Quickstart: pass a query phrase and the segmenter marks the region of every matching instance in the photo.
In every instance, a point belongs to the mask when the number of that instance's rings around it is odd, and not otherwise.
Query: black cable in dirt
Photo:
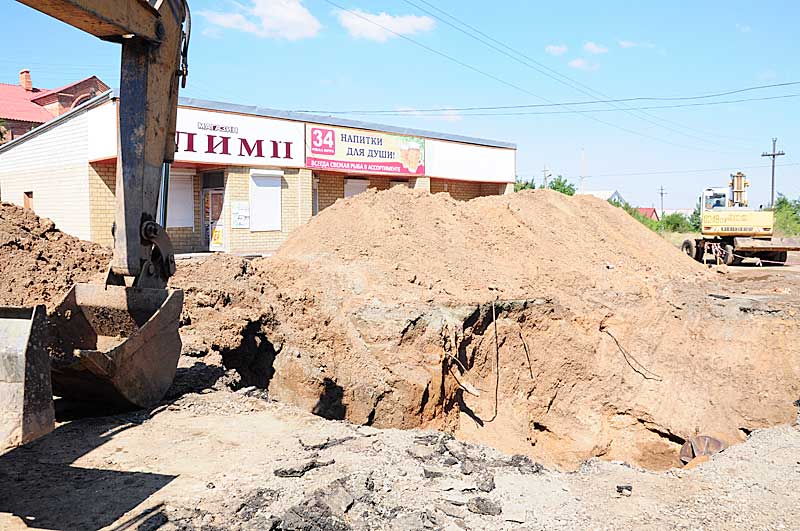
[[[449,367],[449,372],[456,382],[458,386],[466,392],[476,397],[480,397],[480,390],[465,381],[462,382],[453,369],[452,364]]]
[[[615,336],[608,330],[602,327],[601,330],[611,337],[622,354],[625,361],[633,370],[644,378],[648,380],[663,381],[663,379],[655,373],[648,369],[623,348]],[[631,362],[632,359],[642,370],[637,369]],[[648,376],[645,372],[646,372],[653,376]]]
[[[496,378],[494,398],[494,413],[491,419],[489,419],[485,422],[491,422],[495,420],[498,413],[498,402],[499,380],[499,343],[497,327],[497,322],[495,304],[495,300],[492,300],[492,313],[494,329],[495,351],[496,351],[495,364],[495,372]]]
[[[451,354],[445,354],[454,361],[455,361],[457,365],[461,368],[462,372],[462,374],[466,374],[467,370],[460,360],[456,357]]]
[[[526,343],[522,334],[522,330],[520,326],[520,330],[518,333],[524,349],[529,368],[530,376],[533,381],[534,377],[532,370],[532,365],[530,360],[529,351]]]

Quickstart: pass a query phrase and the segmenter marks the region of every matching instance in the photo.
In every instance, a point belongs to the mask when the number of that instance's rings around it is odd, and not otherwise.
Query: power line
[[[488,112],[484,113],[470,112],[459,115],[464,117],[475,116],[522,116],[586,113],[607,112],[616,112],[630,110],[652,110],[710,106],[748,102],[793,98],[800,97],[800,93],[756,98],[750,98],[712,102],[694,103],[660,106],[633,107],[625,109],[616,108],[594,109],[584,109],[561,111]],[[462,112],[464,108],[450,108],[447,112],[425,113],[411,109],[399,109],[392,112],[386,111],[375,112],[369,111],[352,111],[327,114],[371,115],[390,116],[410,116],[420,113],[428,117],[451,116],[453,112]],[[296,111],[300,112],[316,112],[325,113],[325,111]],[[524,108],[528,106],[520,106]]]
[[[726,172],[744,169],[757,169],[770,168],[770,165],[755,165],[753,166],[733,166],[717,168],[691,169],[669,170],[645,170],[621,173],[619,172],[614,173],[598,174],[586,176],[591,178],[612,177],[641,176],[648,176],[687,173]],[[791,163],[776,164],[777,167],[800,166],[800,162]],[[519,173],[520,176],[534,175],[533,172]]]
[[[488,35],[477,28],[461,20],[444,10],[437,7],[425,0],[417,0],[428,6],[472,31],[467,31],[443,19],[409,0],[402,0],[406,3],[420,10],[474,39],[510,58],[556,81],[582,93],[592,96],[598,95],[610,99],[608,95],[596,90],[549,67],[514,48]],[[659,121],[673,124],[688,130],[692,129],[679,123],[655,116],[643,111],[635,112],[627,111],[627,114],[678,134],[700,140],[717,146],[726,147],[721,144],[708,139],[704,136],[699,136],[684,132],[662,124]],[[478,34],[516,55],[512,55],[476,36]],[[693,146],[688,149],[698,149]],[[610,106],[618,107],[615,103]],[[664,142],[671,143],[667,141],[660,140]],[[708,134],[696,131],[702,134]]]
[[[335,2],[331,0],[322,0],[330,5],[376,26],[393,35],[409,42],[430,52],[445,58],[459,65],[503,84],[547,102],[554,103],[550,100],[534,93],[524,88],[475,67],[445,53],[424,44],[412,38],[392,30],[381,24],[354,11],[348,10]],[[605,121],[593,116],[585,114],[576,113],[594,121],[643,138],[647,138],[653,140],[685,149],[693,150],[710,151],[707,149],[699,148],[695,146],[688,146],[643,133]]]
[[[493,106],[449,107],[414,109],[393,109],[389,110],[371,109],[357,109],[332,111],[324,110],[298,110],[294,112],[337,114],[394,114],[400,112],[413,114],[415,113],[465,111],[482,110],[500,110],[555,107],[562,106],[576,106],[609,103],[641,101],[680,101],[712,98],[756,90],[794,85],[799,85],[800,81],[786,83],[748,87],[731,91],[695,96],[669,97],[635,97],[616,99],[578,101],[572,102],[562,102],[539,104],[528,104]],[[761,98],[734,100],[735,101],[754,101]],[[649,107],[653,108],[673,108],[671,107]]]
[[[761,156],[764,157],[771,157],[772,161],[771,168],[772,168],[771,175],[771,194],[770,207],[774,207],[775,191],[775,174],[776,158],[779,156],[784,156],[786,152],[782,151],[777,151],[776,148],[777,138],[773,137],[772,140],[772,153],[763,152]]]

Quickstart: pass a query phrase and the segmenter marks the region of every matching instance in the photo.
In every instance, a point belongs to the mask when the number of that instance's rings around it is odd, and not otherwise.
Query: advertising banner
[[[177,112],[176,150],[175,161],[251,166],[303,167],[304,123],[180,107]]]
[[[306,124],[306,167],[313,169],[358,173],[402,175],[425,175],[425,142],[423,138],[332,126]]]

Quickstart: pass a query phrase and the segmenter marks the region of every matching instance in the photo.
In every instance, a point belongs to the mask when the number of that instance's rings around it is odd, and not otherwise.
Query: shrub
[[[796,200],[790,200],[780,193],[775,203],[774,209],[775,221],[775,231],[780,234],[790,236],[800,235],[800,199]]]

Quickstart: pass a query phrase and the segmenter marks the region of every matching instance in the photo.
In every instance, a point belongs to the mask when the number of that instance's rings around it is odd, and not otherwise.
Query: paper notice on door
[[[231,201],[231,218],[232,228],[237,229],[243,229],[241,228],[250,229],[250,208],[249,201]]]

